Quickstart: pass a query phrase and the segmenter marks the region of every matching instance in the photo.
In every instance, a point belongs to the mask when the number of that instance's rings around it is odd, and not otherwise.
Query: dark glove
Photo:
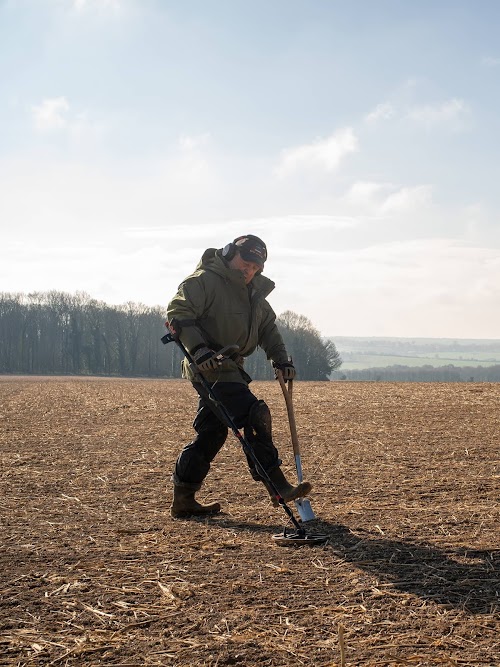
[[[277,379],[277,371],[279,370],[282,372],[283,378],[286,381],[295,379],[296,374],[296,370],[292,362],[285,362],[281,363],[273,362],[273,366],[275,370],[275,375]]]
[[[199,370],[203,372],[217,370],[220,364],[220,359],[218,358],[219,354],[207,347],[203,346],[198,348],[193,355],[193,359],[195,362]]]

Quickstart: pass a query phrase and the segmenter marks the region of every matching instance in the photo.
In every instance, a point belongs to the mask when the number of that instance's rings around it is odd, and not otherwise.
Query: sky
[[[0,0],[0,292],[80,291],[109,304],[131,302],[165,306],[208,247],[220,248],[246,232],[262,237],[270,255],[264,273],[277,284],[268,299],[278,315],[288,309],[308,317],[322,335],[475,338],[500,338],[500,3],[494,0],[221,0]]]

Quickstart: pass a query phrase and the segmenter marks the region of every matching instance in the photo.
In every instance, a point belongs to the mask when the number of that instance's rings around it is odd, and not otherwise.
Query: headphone
[[[249,234],[238,237],[232,242],[226,245],[222,250],[222,256],[226,261],[230,262],[235,256],[240,249],[245,245],[247,241],[253,241],[263,246],[264,249],[266,249],[266,259],[267,257],[267,251],[265,243],[258,237],[254,235]],[[243,242],[238,244],[239,241],[243,241]]]

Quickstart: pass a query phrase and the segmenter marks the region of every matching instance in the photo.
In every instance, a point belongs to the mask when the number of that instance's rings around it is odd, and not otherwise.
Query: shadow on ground
[[[476,614],[492,614],[500,610],[500,550],[479,550],[464,548],[441,549],[430,544],[422,544],[409,540],[397,540],[380,537],[362,529],[354,532],[347,526],[316,520],[306,524],[307,532],[313,534],[325,534],[328,538],[326,544],[315,548],[329,551],[387,583],[391,583],[397,590],[417,596],[424,600]],[[206,520],[211,525],[250,532],[266,534],[270,537],[283,531],[282,526],[264,526],[257,523],[241,522],[222,516]]]

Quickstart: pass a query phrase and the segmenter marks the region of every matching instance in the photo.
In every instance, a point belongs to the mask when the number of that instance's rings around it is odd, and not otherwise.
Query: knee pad
[[[244,428],[245,436],[252,440],[259,440],[263,442],[272,442],[272,420],[270,411],[266,403],[261,400],[257,400],[252,406],[249,412],[246,424]]]

